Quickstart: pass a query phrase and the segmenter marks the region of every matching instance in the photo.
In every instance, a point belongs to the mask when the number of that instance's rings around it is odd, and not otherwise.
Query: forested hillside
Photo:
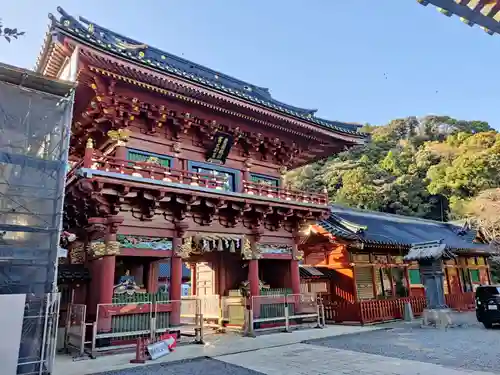
[[[290,185],[300,190],[319,191],[326,187],[332,201],[353,207],[414,216],[443,221],[479,214],[483,211],[484,200],[500,198],[500,194],[492,194],[486,190],[500,188],[500,134],[483,121],[464,121],[442,116],[428,116],[424,118],[412,117],[394,120],[384,126],[365,126],[362,130],[371,134],[371,143],[363,147],[352,149],[326,160],[288,172],[287,180]],[[477,198],[482,191],[481,199]]]

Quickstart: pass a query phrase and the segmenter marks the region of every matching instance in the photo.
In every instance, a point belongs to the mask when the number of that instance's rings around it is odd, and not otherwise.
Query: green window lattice
[[[470,269],[469,272],[470,270],[471,281],[474,283],[480,283],[480,273],[478,269]]]
[[[149,158],[157,158],[161,166],[165,167],[169,167],[171,166],[171,162],[170,158],[166,157],[164,157],[154,154],[150,154],[146,152],[140,152],[132,150],[128,150],[128,157],[127,155],[128,160],[139,162],[144,162],[148,161]]]
[[[419,269],[409,269],[409,278],[410,284],[421,284],[421,278]]]

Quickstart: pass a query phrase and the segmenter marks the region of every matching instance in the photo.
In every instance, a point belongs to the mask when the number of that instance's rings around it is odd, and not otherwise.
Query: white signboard
[[[16,375],[21,338],[26,298],[26,294],[12,294],[10,295],[0,295],[0,321],[2,325],[2,335],[0,335],[0,353],[1,375]]]

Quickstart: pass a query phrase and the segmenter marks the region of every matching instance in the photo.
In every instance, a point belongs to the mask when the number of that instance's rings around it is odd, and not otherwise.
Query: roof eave
[[[197,82],[180,77],[177,75],[166,72],[143,62],[134,60],[122,55],[120,55],[91,43],[74,34],[58,25],[53,21],[51,28],[46,39],[44,47],[42,49],[41,57],[37,63],[37,70],[43,72],[50,61],[47,56],[51,46],[55,43],[53,33],[60,33],[74,41],[89,48],[96,50],[107,55],[122,59],[131,64],[138,65],[166,76],[170,78],[185,82],[217,93],[224,96],[243,101],[250,105],[270,111],[278,115],[289,119],[301,124],[304,127],[335,139],[339,139],[339,135],[350,137],[347,141],[355,145],[362,145],[367,143],[369,138],[366,134],[356,131],[351,131],[340,129],[332,129],[300,117],[294,116],[267,106],[255,102],[223,91],[214,87],[208,87]],[[349,126],[355,125],[359,130],[360,124],[345,124]]]

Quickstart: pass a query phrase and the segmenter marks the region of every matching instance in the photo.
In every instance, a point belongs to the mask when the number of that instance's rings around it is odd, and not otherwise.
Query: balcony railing
[[[110,156],[103,156],[101,157],[94,157],[91,162],[86,166],[91,169],[117,173],[134,177],[189,185],[222,191],[229,191],[252,196],[294,202],[327,206],[328,202],[328,198],[327,194],[310,193],[268,185],[263,183],[244,181],[234,189],[228,189],[227,178],[222,175],[218,175],[208,174],[166,167],[148,162],[143,162],[121,159]],[[76,168],[73,168],[67,176],[73,178]],[[86,164],[78,164],[79,169]]]

